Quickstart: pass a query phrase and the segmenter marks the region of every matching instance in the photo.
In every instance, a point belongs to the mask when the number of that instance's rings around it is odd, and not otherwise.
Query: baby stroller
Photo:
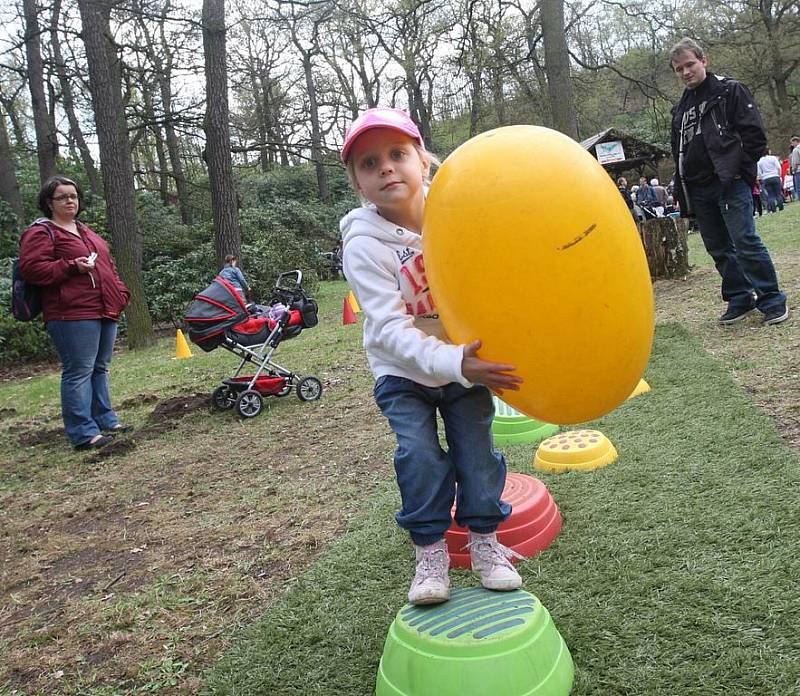
[[[317,325],[317,302],[305,294],[302,287],[302,271],[296,270],[280,274],[273,289],[269,306],[246,304],[241,295],[232,285],[218,275],[205,290],[196,295],[185,316],[185,321],[190,339],[204,351],[209,352],[220,346],[242,359],[234,375],[224,380],[212,393],[213,408],[224,410],[233,408],[240,417],[249,418],[257,416],[262,410],[264,396],[286,396],[294,390],[301,401],[311,401],[319,399],[322,393],[322,384],[315,375],[300,376],[272,361],[273,354],[282,341],[298,336],[305,329]],[[247,363],[253,363],[257,368],[254,374],[245,376],[240,374]]]

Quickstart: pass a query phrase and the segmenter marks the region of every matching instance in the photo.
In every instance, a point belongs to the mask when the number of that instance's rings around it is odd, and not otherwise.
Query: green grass
[[[796,251],[798,247],[798,230],[800,230],[800,203],[793,203],[785,207],[784,211],[772,214],[765,213],[760,218],[756,218],[756,230],[768,246],[771,254],[775,255],[785,251]],[[700,234],[692,233],[689,237],[689,255],[691,264],[701,266],[713,266],[713,262],[704,249]]]
[[[800,563],[796,551],[800,473],[798,457],[777,434],[773,422],[754,407],[723,367],[702,351],[685,330],[676,325],[660,326],[647,376],[652,392],[631,400],[595,425],[611,438],[621,454],[618,461],[596,472],[559,475],[535,474],[546,482],[565,518],[563,531],[548,550],[521,566],[526,588],[542,600],[568,644],[576,666],[575,694],[790,694],[800,691],[800,644],[795,633],[800,622]],[[205,694],[353,696],[371,693],[387,627],[402,604],[413,569],[410,548],[391,518],[399,500],[390,482],[370,499],[349,533],[340,539],[258,623],[242,634],[207,677]],[[526,471],[534,450],[533,445],[506,448],[511,468]],[[456,585],[475,585],[474,578],[462,571],[452,573]]]

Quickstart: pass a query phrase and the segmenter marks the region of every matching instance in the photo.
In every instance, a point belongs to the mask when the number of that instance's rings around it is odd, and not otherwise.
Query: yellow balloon
[[[543,422],[570,424],[591,420],[607,413],[627,399],[643,374],[650,354],[654,325],[654,302],[647,262],[636,226],[612,179],[596,160],[577,143],[559,132],[536,126],[510,126],[480,134],[456,149],[438,170],[427,197],[423,230],[423,245],[427,278],[443,323],[453,343],[482,340],[481,359],[514,364],[525,381],[519,392],[504,391],[502,399],[520,411]]]

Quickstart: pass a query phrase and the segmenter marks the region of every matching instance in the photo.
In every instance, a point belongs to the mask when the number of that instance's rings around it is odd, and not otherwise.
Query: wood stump
[[[639,231],[647,258],[651,279],[664,278],[671,279],[684,277],[689,273],[688,254],[688,224],[685,218],[662,217],[638,223]]]

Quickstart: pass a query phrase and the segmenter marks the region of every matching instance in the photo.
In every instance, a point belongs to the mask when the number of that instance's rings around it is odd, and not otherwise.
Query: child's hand
[[[523,382],[522,378],[516,375],[508,374],[516,369],[513,365],[484,361],[477,357],[477,352],[481,346],[481,341],[477,340],[464,346],[464,350],[462,362],[462,375],[471,382],[482,384],[500,396],[504,390],[519,391],[519,385]]]

